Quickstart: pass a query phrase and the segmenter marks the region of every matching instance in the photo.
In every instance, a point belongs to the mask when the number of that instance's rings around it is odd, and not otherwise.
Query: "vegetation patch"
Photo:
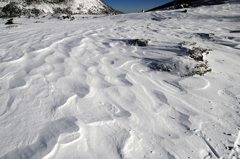
[[[36,21],[33,23],[45,23],[42,21]]]
[[[199,75],[201,76],[207,73],[212,71],[212,69],[210,68],[207,60],[204,60],[204,56],[208,54],[213,50],[199,47],[196,47],[197,43],[198,42],[188,43],[184,41],[180,43],[179,44],[184,52],[185,53],[181,56],[175,56],[171,58],[165,59],[143,59],[143,62],[150,68],[157,71],[168,72],[175,75],[182,77],[192,76],[195,75]]]
[[[215,39],[215,34],[213,33],[207,33],[209,34],[203,33],[198,33],[195,35],[203,39],[204,40],[216,41],[215,40],[214,37]]]
[[[226,39],[233,40],[236,38],[234,37],[226,37]]]
[[[41,13],[43,13],[43,11],[35,8],[29,9],[23,8],[25,7],[19,7],[22,6],[18,3],[14,2],[11,2],[2,8],[0,8],[0,17],[4,18],[9,17],[20,17],[22,15],[29,15],[33,14],[33,15],[37,16]]]
[[[199,47],[193,47],[193,48],[188,50],[187,53],[187,55],[194,59],[194,60],[199,61],[203,61],[203,55],[204,53],[209,54],[209,51],[212,51],[212,49],[206,49]]]
[[[130,41],[129,44],[135,46],[148,46],[148,45],[151,40],[150,39],[144,40],[146,39],[137,39]]]
[[[163,20],[170,19],[172,19],[172,17],[167,17],[161,16],[163,17],[158,17],[152,18],[152,20],[156,21],[160,21],[159,22]]]
[[[213,69],[209,68],[208,61],[206,60],[204,60],[204,54],[209,54],[210,51],[214,51],[212,49],[208,49],[199,47],[193,47],[187,50],[186,55],[195,60],[196,62],[195,66],[194,64],[194,69],[187,69],[189,70],[187,74],[183,76],[192,76],[196,74],[201,75],[201,76],[208,72],[211,72],[212,70]],[[195,42],[191,44],[189,45],[191,46],[198,44]]]
[[[54,8],[53,10],[54,14],[58,14],[57,13],[71,15],[72,13],[71,8],[70,7],[64,8],[63,9],[58,7],[59,8]]]
[[[195,75],[199,75],[201,76],[207,73],[207,72],[211,72],[212,70],[209,66],[207,61],[198,62],[187,56],[183,56],[181,57],[171,58],[162,60],[164,59],[159,60],[155,59],[143,59],[144,63],[146,63],[149,68],[154,70],[164,72],[168,72],[175,75],[182,77],[192,76]]]
[[[184,75],[181,76],[183,77],[196,75],[194,74],[197,74],[201,76],[207,73],[207,72],[211,72],[212,70],[213,69],[209,68],[208,61],[204,61],[204,62],[196,64],[194,68],[195,69],[193,69],[186,74]]]
[[[41,13],[41,10],[34,8],[32,10],[31,8],[31,13],[37,16]]]
[[[179,45],[186,45],[188,44],[184,41],[182,42],[180,42]]]
[[[2,10],[2,17],[16,17],[21,15],[22,14],[22,10],[16,5],[18,4],[14,2],[10,2],[10,3],[3,7]]]

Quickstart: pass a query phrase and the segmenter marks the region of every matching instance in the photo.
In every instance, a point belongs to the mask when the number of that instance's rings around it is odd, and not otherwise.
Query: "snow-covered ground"
[[[38,158],[51,159],[117,159],[121,158],[132,159],[150,158],[155,159],[177,159],[240,158],[240,61],[240,4],[231,2],[226,4],[188,9],[187,13],[176,10],[108,16],[89,16],[85,18],[77,15],[73,21],[63,20],[47,17],[38,19],[32,18],[28,19],[24,17],[14,19],[15,24],[11,27],[3,24],[7,21],[0,19],[0,139],[0,155],[2,159]],[[200,47],[213,50],[203,53],[203,58],[212,70],[203,76],[198,75],[182,77],[204,61],[196,61],[186,53],[194,48]],[[148,47],[130,45],[132,39],[150,39]],[[169,72],[161,71],[160,66],[172,67]]]

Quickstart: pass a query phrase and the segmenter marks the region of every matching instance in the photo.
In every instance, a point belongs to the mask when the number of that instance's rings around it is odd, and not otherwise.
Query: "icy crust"
[[[13,19],[13,24],[5,25],[8,19],[0,19],[0,155],[1,159],[11,158],[58,159],[74,158],[93,159],[140,159],[144,158],[153,159],[176,159],[239,158],[240,134],[239,130],[240,112],[239,104],[240,100],[240,54],[239,17],[240,3],[231,2],[226,4],[188,9],[187,13],[173,10],[108,16],[110,15],[74,15],[75,19],[61,18],[56,15],[41,15],[37,17],[22,17]],[[202,75],[196,74],[189,76],[181,76],[208,60],[207,66],[213,70]]]

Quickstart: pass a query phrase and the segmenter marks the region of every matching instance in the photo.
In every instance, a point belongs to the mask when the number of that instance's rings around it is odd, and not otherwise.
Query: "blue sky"
[[[121,11],[125,13],[137,12],[142,10],[142,9],[146,10],[151,9],[153,8],[169,2],[173,0],[101,0],[105,3],[115,9]]]

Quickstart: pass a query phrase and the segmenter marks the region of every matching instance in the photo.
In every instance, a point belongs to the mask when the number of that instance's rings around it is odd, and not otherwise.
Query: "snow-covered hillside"
[[[228,0],[174,0],[170,2],[165,4],[151,9],[146,12],[150,11],[161,10],[159,9],[163,10],[176,8],[174,9],[183,8],[196,7],[206,5],[214,5],[223,4],[228,2]],[[234,0],[237,1],[239,0]]]
[[[59,8],[63,9],[67,9],[73,13],[74,14],[119,14],[122,12],[115,10],[100,0],[40,0],[36,1],[30,0],[16,0],[11,2],[16,2],[20,8],[28,9],[32,9],[35,8],[46,13],[54,13],[54,9],[55,10]],[[5,0],[1,2],[0,3],[0,7],[3,7],[8,4],[9,1]]]
[[[186,13],[179,10],[160,11],[109,16],[91,16],[75,15],[75,20],[71,21],[50,16],[34,18],[14,18],[14,25],[4,25],[6,19],[0,19],[0,142],[0,159],[17,159],[24,158],[41,159],[122,159],[176,159],[239,158],[240,152],[240,64],[240,5],[238,1],[230,1],[229,3],[188,9]],[[211,71],[204,72],[204,69],[211,69]],[[199,75],[202,70],[204,75]]]

